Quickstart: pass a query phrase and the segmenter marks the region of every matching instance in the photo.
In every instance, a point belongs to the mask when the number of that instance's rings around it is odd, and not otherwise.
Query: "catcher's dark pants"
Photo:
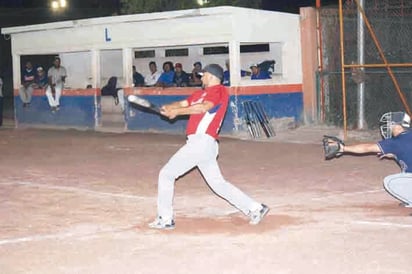
[[[401,173],[397,174],[390,175],[384,178],[384,187],[386,191],[394,197],[399,200],[407,207],[412,207],[412,173]]]

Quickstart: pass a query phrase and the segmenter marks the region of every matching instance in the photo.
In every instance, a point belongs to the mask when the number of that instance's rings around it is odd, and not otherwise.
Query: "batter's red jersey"
[[[205,88],[204,90],[200,90],[195,92],[187,98],[189,105],[193,105],[199,103],[207,101],[212,102],[214,106],[206,113],[198,114],[191,114],[187,125],[186,134],[189,135],[199,133],[205,133],[217,139],[219,131],[225,115],[227,108],[229,99],[229,95],[227,89],[222,85],[216,85],[214,86]]]

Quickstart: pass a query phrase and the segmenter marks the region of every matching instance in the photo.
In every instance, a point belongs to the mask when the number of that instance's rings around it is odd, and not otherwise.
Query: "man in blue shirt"
[[[271,77],[268,71],[262,71],[259,65],[258,64],[254,64],[250,66],[250,68],[252,72],[251,76],[251,80],[258,80],[271,79]]]
[[[347,146],[343,145],[340,152],[343,153],[362,154],[371,153],[377,153],[382,158],[390,158],[395,160],[401,168],[401,173],[390,175],[384,178],[384,187],[387,192],[397,199],[400,200],[405,207],[412,207],[412,132],[410,128],[411,119],[409,115],[404,112],[388,112],[383,115],[380,120],[380,128],[381,134],[384,139],[376,143],[367,143]]]
[[[173,63],[169,61],[163,64],[163,72],[159,78],[156,84],[156,86],[161,87],[168,87],[173,86],[174,83],[173,82],[175,72],[174,71]]]

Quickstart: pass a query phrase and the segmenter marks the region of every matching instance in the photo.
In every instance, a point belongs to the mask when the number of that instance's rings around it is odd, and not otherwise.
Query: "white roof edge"
[[[178,18],[181,17],[206,16],[214,15],[231,14],[241,13],[252,9],[229,6],[221,6],[217,7],[194,9],[161,12],[114,16],[100,17],[85,19],[65,21],[40,24],[22,26],[2,28],[1,31],[2,34],[9,34],[51,29],[68,28],[72,28],[81,26],[102,25],[100,24],[116,23],[133,22],[157,20]],[[274,13],[273,11],[269,11],[253,9],[253,11],[267,13],[267,12]]]

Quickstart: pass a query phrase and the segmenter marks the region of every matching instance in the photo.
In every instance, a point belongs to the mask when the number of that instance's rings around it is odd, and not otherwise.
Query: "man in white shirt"
[[[161,72],[157,71],[157,66],[155,62],[153,61],[152,60],[149,64],[150,74],[145,77],[145,86],[154,86],[157,82],[160,76],[161,76]]]
[[[60,105],[59,101],[64,85],[65,79],[67,75],[66,70],[63,66],[60,65],[61,61],[59,57],[55,57],[52,67],[48,71],[48,80],[49,84],[46,90],[46,95],[48,99],[49,104],[51,108],[52,112],[54,112],[59,109]]]

